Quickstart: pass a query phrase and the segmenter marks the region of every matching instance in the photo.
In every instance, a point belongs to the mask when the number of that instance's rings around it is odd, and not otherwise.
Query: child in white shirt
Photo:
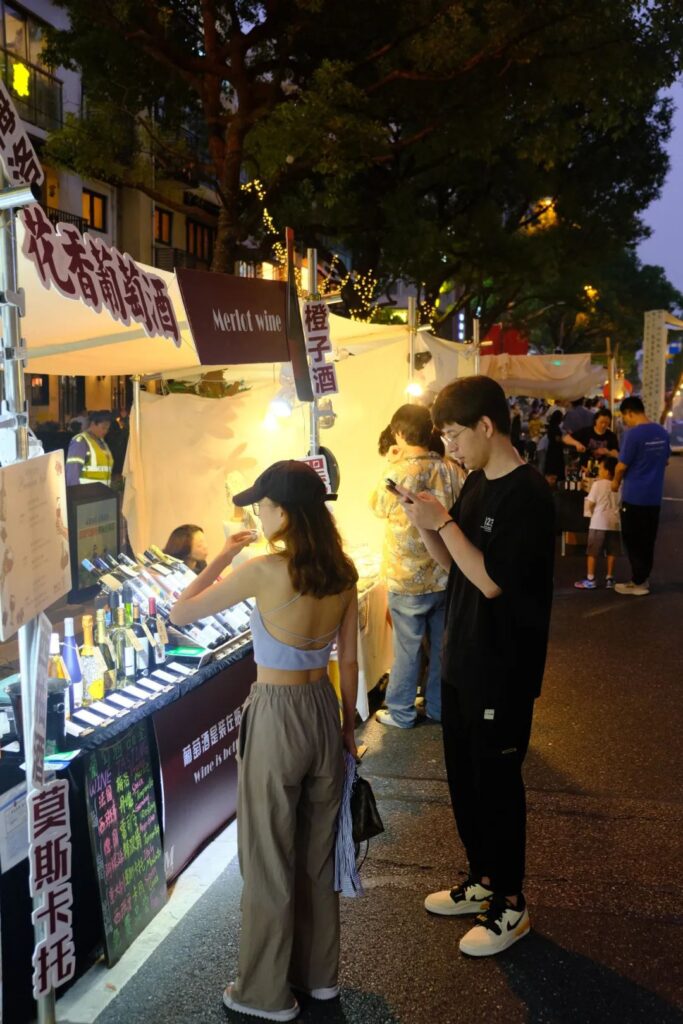
[[[594,482],[586,499],[586,508],[590,518],[587,549],[587,573],[586,578],[573,584],[577,589],[588,590],[595,589],[597,585],[595,577],[598,557],[605,551],[607,560],[606,589],[614,588],[614,571],[616,556],[621,553],[620,536],[620,514],[621,490],[616,493],[612,491],[611,486],[618,459],[605,455],[599,462],[598,479]]]

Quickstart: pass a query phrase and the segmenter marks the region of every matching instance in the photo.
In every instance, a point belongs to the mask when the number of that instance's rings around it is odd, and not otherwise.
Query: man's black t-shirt
[[[587,427],[572,432],[572,437],[586,448],[586,452],[581,455],[582,462],[586,462],[595,452],[598,449],[604,449],[618,452],[619,448],[619,444],[615,433],[608,429],[601,435],[597,433],[593,427]]]
[[[555,537],[553,500],[548,484],[537,470],[525,464],[497,479],[488,480],[482,470],[470,473],[450,514],[470,540],[484,555],[486,572],[502,591],[498,598],[487,598],[453,563],[448,582],[443,670],[444,683],[460,690],[464,705],[477,715],[485,710],[509,707],[514,698],[539,696],[545,664],[552,598]]]

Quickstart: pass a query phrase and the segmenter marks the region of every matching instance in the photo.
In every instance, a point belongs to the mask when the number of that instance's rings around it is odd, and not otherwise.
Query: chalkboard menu
[[[89,827],[97,871],[103,920],[107,963],[112,967],[166,902],[165,873],[146,726],[144,720],[132,728],[118,741],[90,752],[86,770],[86,795]]]

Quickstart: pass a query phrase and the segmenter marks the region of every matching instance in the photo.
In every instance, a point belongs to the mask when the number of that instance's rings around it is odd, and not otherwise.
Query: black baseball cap
[[[322,479],[308,464],[295,460],[284,460],[275,463],[266,469],[255,481],[251,487],[233,496],[233,503],[240,508],[260,501],[265,497],[278,504],[310,504],[337,499],[337,494],[327,493]]]

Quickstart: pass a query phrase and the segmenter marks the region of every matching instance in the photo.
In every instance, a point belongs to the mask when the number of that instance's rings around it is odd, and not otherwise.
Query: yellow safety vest
[[[97,481],[111,486],[113,463],[113,455],[104,441],[99,444],[86,432],[74,436],[73,441],[85,441],[88,448],[88,457],[84,459],[78,456],[69,456],[66,461],[70,463],[79,463],[82,467],[79,479],[79,483],[85,484]]]

